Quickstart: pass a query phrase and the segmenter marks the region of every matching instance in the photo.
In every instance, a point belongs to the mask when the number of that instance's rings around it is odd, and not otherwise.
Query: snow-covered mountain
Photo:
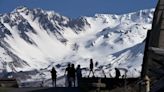
[[[84,71],[83,72],[84,76],[88,74],[89,59],[92,58],[94,62],[97,62],[97,66],[95,68],[95,73],[99,76],[103,76],[100,71],[103,69],[108,77],[110,72],[114,76],[114,72],[113,68],[118,67],[124,68],[128,69],[128,76],[130,77],[139,76],[141,69],[144,47],[144,41],[148,29],[151,29],[151,25],[153,17],[154,9],[141,10],[137,12],[130,13],[121,15],[111,14],[97,14],[92,17],[81,17],[76,19],[72,19],[61,15],[53,11],[48,11],[40,9],[31,9],[24,7],[19,7],[10,13],[2,14],[0,16],[0,68],[9,72],[13,71],[15,72],[24,71],[44,71],[44,74],[50,75],[48,71],[54,65],[58,72],[58,76],[63,76],[65,68],[69,62],[73,63],[76,65],[80,64]],[[32,78],[37,76],[31,76]]]

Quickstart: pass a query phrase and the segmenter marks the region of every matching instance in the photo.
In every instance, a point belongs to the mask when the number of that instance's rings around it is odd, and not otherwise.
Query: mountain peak
[[[14,8],[14,12],[22,12],[30,9],[25,6],[20,6],[18,7],[15,9]]]
[[[74,61],[71,63],[79,64],[83,67],[87,67],[88,63],[87,62],[88,58],[92,57],[95,61],[99,63],[98,68],[102,67],[106,71],[115,67],[124,67],[129,68],[133,70],[140,69],[142,60],[144,44],[141,42],[145,39],[147,30],[151,28],[151,25],[153,13],[153,9],[147,10],[143,10],[136,12],[121,15],[111,14],[100,14],[94,15],[97,17],[83,17],[75,19],[69,19],[53,11],[49,11],[41,9],[30,9],[24,6],[20,6],[11,13],[5,15],[7,16],[0,17],[1,22],[0,25],[0,38],[1,36],[0,45],[0,52],[1,52],[0,56],[1,60],[7,63],[7,71],[13,68],[18,71],[22,70],[27,71],[34,69],[39,69],[43,68],[48,69],[46,67],[59,65],[63,66],[56,69],[63,74],[63,70],[70,61]],[[0,66],[3,66],[3,62],[0,62]]]

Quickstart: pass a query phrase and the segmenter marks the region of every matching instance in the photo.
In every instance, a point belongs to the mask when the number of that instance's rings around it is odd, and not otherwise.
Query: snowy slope
[[[131,77],[136,77],[140,74],[143,55],[144,47],[144,41],[148,29],[151,29],[151,25],[153,16],[154,9],[149,9],[131,13],[121,15],[111,14],[97,14],[92,17],[86,17],[86,16],[75,19],[71,19],[61,15],[53,11],[48,11],[40,9],[29,9],[26,7],[19,7],[10,13],[2,14],[0,16],[0,61],[1,59],[0,65],[1,69],[10,72],[12,71],[17,73],[20,71],[31,71],[35,70],[40,71],[45,74],[49,76],[49,71],[53,65],[55,66],[58,72],[58,76],[63,76],[65,68],[69,62],[73,63],[76,65],[81,64],[83,71],[85,77],[88,73],[89,59],[93,58],[94,62],[97,62],[98,64],[95,68],[95,72],[97,76],[103,76],[101,72],[103,69],[109,78],[109,71],[113,77],[114,76],[114,72],[113,68],[117,67],[129,69],[128,76]],[[34,79],[40,75],[37,72],[35,76],[30,76],[30,80],[32,78]],[[49,78],[50,76],[46,77]]]

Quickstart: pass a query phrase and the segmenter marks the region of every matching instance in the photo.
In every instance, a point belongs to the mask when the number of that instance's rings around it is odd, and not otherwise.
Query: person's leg
[[[71,77],[69,77],[68,82],[68,87],[72,87],[72,82]]]
[[[91,71],[89,71],[89,73],[88,78],[90,75]]]
[[[77,81],[78,87],[80,86],[81,78],[76,79],[79,81]]]
[[[72,82],[73,84],[73,78],[71,76],[70,80],[70,84],[72,85],[69,86],[73,87]]]
[[[75,88],[75,78],[73,79],[74,85]]]
[[[78,76],[76,80],[77,82],[77,88],[79,85],[79,80]]]
[[[55,80],[55,88],[56,86],[56,78]]]
[[[69,78],[70,77],[66,76],[65,85],[67,87],[69,87]]]
[[[54,80],[52,78],[52,87],[54,87]]]
[[[96,77],[94,75],[94,71],[92,70],[93,77]]]

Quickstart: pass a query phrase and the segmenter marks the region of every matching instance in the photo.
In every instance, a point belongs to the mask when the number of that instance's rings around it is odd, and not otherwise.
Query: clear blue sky
[[[145,9],[154,8],[156,5],[158,0],[0,0],[0,13],[3,13],[10,12],[14,9],[19,6],[25,6],[29,8],[41,8],[47,10],[54,10],[54,11],[66,16],[74,18],[81,16],[92,16],[96,13],[110,13],[121,14],[136,11],[141,9]]]

